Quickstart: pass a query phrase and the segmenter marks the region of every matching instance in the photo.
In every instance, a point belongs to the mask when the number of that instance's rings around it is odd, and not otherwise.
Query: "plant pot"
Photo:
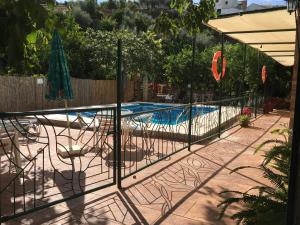
[[[249,122],[240,122],[240,126],[243,127],[249,127]]]

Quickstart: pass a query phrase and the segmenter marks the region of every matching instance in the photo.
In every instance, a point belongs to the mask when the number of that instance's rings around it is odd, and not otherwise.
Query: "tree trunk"
[[[148,78],[149,77],[145,76],[143,78],[143,101],[148,101]]]

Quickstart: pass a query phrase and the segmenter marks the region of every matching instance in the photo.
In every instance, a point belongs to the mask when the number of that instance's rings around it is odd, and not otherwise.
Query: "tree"
[[[96,26],[96,30],[109,31],[113,31],[117,26],[117,22],[113,19],[109,17],[104,17],[104,18],[100,20]]]
[[[192,3],[194,1],[186,0],[172,0],[170,6],[172,10],[167,10],[161,13],[161,14],[156,20],[155,30],[159,33],[162,33],[166,35],[177,35],[180,30],[184,29],[192,35],[194,35],[199,32],[203,22],[207,22],[210,18],[215,16],[215,7],[214,9],[215,4],[214,0],[203,0],[197,5]]]
[[[144,14],[140,13],[136,13],[135,15],[134,22],[136,28],[136,32],[138,33],[142,32],[146,32],[147,31],[149,26],[150,26],[152,22],[152,18]]]
[[[5,0],[0,0],[0,13],[1,17],[0,22],[1,31],[0,42],[0,55],[3,67],[7,66],[11,68],[15,68],[17,72],[22,70],[22,66],[24,58],[24,44],[25,44],[27,35],[34,30],[44,27],[45,23],[47,19],[47,10],[41,5],[39,0],[21,0],[17,1]]]
[[[86,29],[86,28],[90,27],[93,21],[90,15],[90,14],[83,10],[78,6],[74,6],[72,9],[72,10],[75,20],[81,27]]]
[[[70,57],[69,62],[71,75],[79,78],[102,79],[115,79],[116,72],[115,72],[117,44],[117,39],[120,38],[123,40],[123,58],[124,74],[129,78],[136,76],[147,76],[153,78],[161,74],[162,68],[162,51],[160,42],[155,40],[153,34],[149,33],[145,33],[138,35],[128,31],[114,31],[110,32],[104,31],[96,31],[92,29],[88,29],[85,33],[82,42],[71,51],[69,45],[66,43],[65,50]],[[74,52],[76,53],[76,57],[74,56]]]
[[[117,28],[120,29],[121,29],[121,27],[123,23],[124,11],[124,9],[117,9],[113,11],[112,18],[113,19],[115,20],[117,24]]]
[[[48,66],[50,49],[50,42],[52,38],[53,29],[57,29],[61,35],[63,40],[64,47],[67,53],[67,57],[69,60],[70,67],[72,68],[76,65],[76,69],[80,69],[80,46],[84,44],[83,33],[79,25],[75,22],[75,18],[73,17],[72,12],[68,12],[65,14],[53,11],[49,11],[47,21],[44,27],[40,29],[35,30],[27,35],[25,44],[24,59],[24,67],[22,73],[26,75],[39,74],[46,74],[48,70]]]

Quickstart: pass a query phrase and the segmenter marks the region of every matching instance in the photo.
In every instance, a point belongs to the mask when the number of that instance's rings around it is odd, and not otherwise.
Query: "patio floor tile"
[[[198,145],[193,145],[190,152],[186,150],[181,151],[164,160],[137,173],[127,178],[122,181],[123,190],[119,190],[114,186],[96,191],[85,195],[33,213],[5,223],[4,224],[96,224],[127,224],[155,224],[178,225],[232,225],[236,223],[227,216],[220,220],[218,218],[220,210],[217,206],[226,196],[219,193],[228,190],[246,191],[251,187],[262,183],[269,184],[261,176],[260,171],[253,169],[247,169],[231,173],[234,168],[241,166],[256,166],[261,164],[263,151],[254,155],[255,148],[264,141],[274,137],[270,131],[281,126],[280,124],[289,122],[289,117],[276,113],[267,115],[261,116],[254,120],[251,128],[245,128],[235,127],[223,133],[220,138],[204,142]],[[44,200],[51,200],[51,193],[58,198],[63,196],[67,197],[68,193],[61,193],[66,186],[54,186],[49,183],[47,193],[49,197]],[[93,177],[94,169],[87,171],[86,176],[88,176],[89,188],[94,187],[91,183],[98,180],[97,176]],[[228,209],[228,216],[240,207],[236,205]],[[79,192],[78,185],[74,192]],[[59,164],[59,159],[53,162]],[[263,149],[268,150],[268,146]]]

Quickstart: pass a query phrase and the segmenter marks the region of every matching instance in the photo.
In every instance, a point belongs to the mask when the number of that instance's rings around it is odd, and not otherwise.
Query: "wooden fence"
[[[30,77],[0,76],[0,112],[25,111],[58,108],[64,107],[64,103],[61,101],[49,101],[45,99],[46,81],[45,79],[41,79]],[[116,80],[92,80],[72,78],[71,79],[74,96],[74,100],[69,102],[70,107],[88,106],[95,105],[107,104],[116,102]],[[131,101],[134,95],[134,81],[127,81],[124,90],[124,101]]]

